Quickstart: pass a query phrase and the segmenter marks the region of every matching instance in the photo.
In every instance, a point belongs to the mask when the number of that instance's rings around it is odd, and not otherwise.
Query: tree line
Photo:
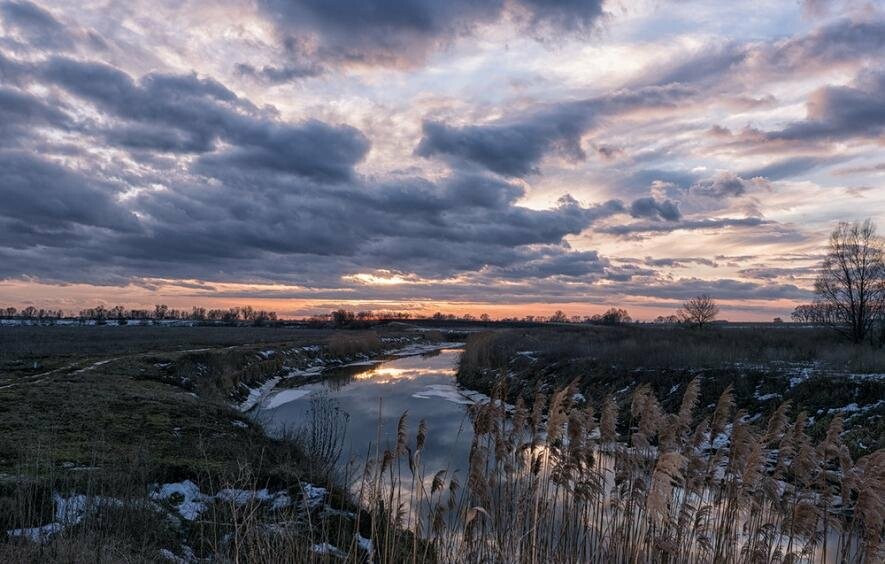
[[[28,306],[20,310],[15,307],[0,308],[3,317],[12,319],[43,320],[74,318],[99,322],[114,320],[125,322],[137,320],[146,320],[157,321],[172,320],[185,321],[259,324],[279,321],[277,312],[257,309],[249,305],[224,309],[211,309],[195,306],[189,310],[172,308],[164,304],[157,304],[151,309],[128,309],[121,305],[109,307],[102,305],[84,309],[73,315],[68,315],[62,310],[47,309]]]

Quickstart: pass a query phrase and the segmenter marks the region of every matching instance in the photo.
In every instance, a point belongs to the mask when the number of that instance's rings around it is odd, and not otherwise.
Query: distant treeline
[[[490,323],[586,323],[610,325],[615,325],[634,322],[626,310],[618,308],[610,308],[606,313],[589,316],[568,315],[560,310],[549,316],[533,315],[507,317],[492,319],[490,315],[486,313],[475,315],[469,313],[461,314],[456,314],[437,312],[430,315],[422,315],[409,312],[389,311],[351,311],[343,309],[336,310],[329,313],[312,316],[307,321],[313,324],[333,324],[340,327],[358,326],[382,321],[411,320],[452,321]]]
[[[256,309],[251,306],[236,307],[224,309],[210,309],[194,306],[190,310],[170,308],[164,304],[156,304],[153,309],[128,309],[120,305],[109,308],[102,305],[81,310],[77,313],[69,315],[62,310],[45,309],[29,306],[19,310],[13,306],[0,309],[0,315],[9,319],[41,320],[72,319],[90,320],[95,322],[144,320],[161,321],[182,321],[262,324],[277,321],[278,317],[276,312]]]

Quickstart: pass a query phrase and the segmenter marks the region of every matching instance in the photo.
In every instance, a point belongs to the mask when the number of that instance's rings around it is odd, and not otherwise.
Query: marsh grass
[[[678,411],[667,414],[646,385],[635,390],[629,411],[619,414],[613,398],[604,398],[599,415],[590,405],[572,405],[573,388],[562,388],[547,398],[537,395],[530,410],[521,402],[507,410],[503,386],[498,386],[492,402],[472,408],[473,439],[466,476],[461,477],[447,469],[424,469],[420,452],[432,431],[420,422],[413,443],[408,437],[407,414],[400,419],[395,444],[376,452],[367,462],[360,490],[362,502],[371,508],[371,527],[379,561],[444,562],[881,562],[885,487],[885,450],[853,461],[840,438],[842,418],[834,418],[824,440],[814,445],[806,432],[807,418],[803,413],[788,421],[788,404],[781,405],[762,428],[751,427],[742,411],[735,409],[730,388],[722,394],[711,417],[693,421],[701,382],[695,380],[687,387]],[[618,419],[624,420],[628,433],[618,435]],[[402,555],[403,547],[411,545],[411,554]]]
[[[588,359],[602,366],[615,366],[622,369],[694,369],[717,368],[739,364],[761,364],[773,366],[786,363],[818,363],[825,368],[853,372],[885,373],[885,348],[853,344],[841,341],[831,332],[823,328],[737,326],[733,327],[711,327],[702,331],[676,327],[632,326],[596,327],[574,326],[524,330],[515,329],[475,333],[469,336],[460,367],[461,372],[505,368],[518,351],[530,351],[557,360]]]
[[[366,331],[364,332],[341,332],[333,334],[329,339],[327,347],[328,351],[332,356],[339,357],[347,357],[359,354],[366,354],[379,351],[383,348],[382,343],[376,332]]]

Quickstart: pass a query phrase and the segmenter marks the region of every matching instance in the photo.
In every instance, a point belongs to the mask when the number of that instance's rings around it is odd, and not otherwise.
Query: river
[[[483,395],[458,387],[455,376],[461,349],[445,349],[426,354],[404,357],[366,366],[353,366],[324,372],[322,380],[292,388],[276,390],[260,403],[256,415],[271,434],[306,426],[310,421],[310,410],[315,399],[324,398],[347,415],[341,462],[355,461],[360,469],[368,454],[374,456],[380,433],[380,450],[393,447],[396,441],[397,423],[404,412],[408,412],[407,418],[409,443],[413,444],[419,421],[426,420],[428,435],[422,455],[423,467],[429,471],[459,469],[462,476],[465,471],[472,435],[467,409],[470,404],[487,399]]]

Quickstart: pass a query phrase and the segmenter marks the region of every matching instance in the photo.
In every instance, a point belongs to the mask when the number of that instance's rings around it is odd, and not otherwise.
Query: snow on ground
[[[443,342],[434,344],[416,343],[408,345],[396,351],[392,352],[392,355],[400,357],[405,356],[412,356],[449,348],[457,348],[462,347],[465,343],[455,342]]]
[[[263,397],[268,393],[281,381],[281,377],[277,376],[269,379],[260,386],[256,388],[250,388],[248,398],[241,403],[236,407],[242,412],[247,412],[260,402]]]
[[[373,553],[373,544],[372,540],[361,536],[358,532],[356,535],[356,542],[358,547],[363,550],[371,554]]]
[[[265,502],[269,503],[272,510],[279,510],[292,505],[292,499],[286,492],[282,491],[272,493],[266,488],[257,491],[229,488],[225,488],[218,492],[216,498],[222,501],[229,502],[239,507],[254,502]]]
[[[339,558],[347,558],[347,553],[336,547],[328,543],[322,543],[313,545],[312,551],[317,554],[333,556]]]
[[[877,402],[861,406],[856,403],[851,403],[843,407],[827,409],[826,412],[827,415],[842,414],[857,414],[866,412],[877,408],[885,403],[885,400],[879,400]],[[818,410],[818,414],[823,413],[825,410]]]
[[[163,484],[150,494],[151,499],[165,501],[171,499],[173,495],[179,495],[183,500],[178,504],[177,509],[180,515],[185,519],[191,521],[195,520],[201,513],[207,509],[205,501],[209,500],[206,495],[202,494],[198,486],[190,480],[186,480],[182,482]]]
[[[6,531],[7,535],[12,538],[13,537],[24,538],[36,543],[46,543],[54,535],[62,531],[65,527],[61,523],[53,522],[40,527],[36,527],[19,529],[11,529]]]
[[[371,366],[383,363],[383,360],[365,360],[363,361],[358,361],[345,364],[341,366],[342,368],[347,367]]]
[[[88,512],[94,511],[103,506],[119,507],[123,505],[122,501],[115,498],[98,496],[90,497],[81,494],[68,497],[64,497],[58,494],[54,494],[53,499],[55,506],[54,521],[43,526],[19,529],[12,529],[5,531],[9,537],[16,537],[25,538],[34,542],[43,543],[48,541],[54,535],[62,531],[65,527],[78,524]]]
[[[311,390],[296,388],[294,389],[288,389],[279,391],[270,395],[267,399],[262,402],[262,409],[272,409],[293,401],[300,399],[311,394]]]
[[[268,504],[271,510],[278,510],[292,506],[295,500],[284,490],[273,492],[265,488],[258,490],[249,490],[233,488],[226,488],[221,490],[214,496],[202,493],[197,485],[189,480],[181,482],[158,485],[149,495],[152,500],[172,503],[183,518],[190,521],[196,520],[200,514],[208,509],[208,504],[214,501],[219,501],[240,506],[255,502]],[[301,485],[304,500],[297,503],[300,508],[306,504],[308,509],[313,510],[324,502],[328,494],[326,489],[305,483]]]
[[[328,490],[325,488],[314,486],[308,483],[302,483],[301,488],[303,494],[304,500],[309,508],[313,509],[320,505],[328,495]]]

